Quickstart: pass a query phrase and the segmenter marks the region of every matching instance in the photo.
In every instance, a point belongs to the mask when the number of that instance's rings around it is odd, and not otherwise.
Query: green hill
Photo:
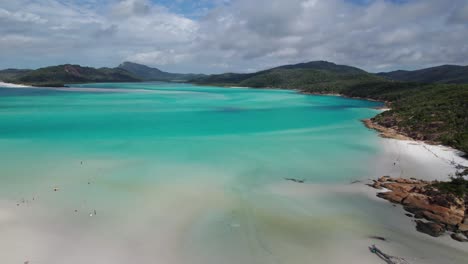
[[[401,70],[385,73],[378,73],[379,76],[385,77],[389,79],[401,81],[417,82],[424,83],[453,83],[455,84],[468,83],[468,66],[446,65],[434,67],[419,70],[411,71],[405,71]]]
[[[387,101],[392,110],[379,114],[371,120],[385,127],[393,128],[400,132],[414,139],[437,143],[441,143],[458,149],[468,153],[468,85],[464,84],[426,84],[395,82],[380,82],[378,83],[372,83],[360,84],[343,90],[342,94],[352,97],[363,97],[378,100]]]
[[[307,69],[322,70],[335,73],[342,74],[360,74],[367,73],[363,70],[355,67],[345,65],[341,65],[330,62],[324,61],[313,61],[311,62],[301,63],[289,65],[280,66],[272,69],[272,70],[281,69]]]
[[[89,67],[84,67],[77,65],[65,64],[67,65],[52,66],[30,71],[24,74],[19,75],[7,80],[11,82],[39,86],[63,86],[69,83],[78,83],[101,82],[132,82],[141,81],[139,78],[122,69],[104,68],[97,69]]]
[[[120,69],[126,70],[141,79],[147,81],[184,81],[195,78],[204,76],[197,74],[187,74],[171,73],[162,71],[156,68],[149,67],[145,65],[129,62],[124,62],[117,67]]]
[[[343,65],[339,65],[329,62],[321,61],[310,62],[291,65],[287,65],[253,73],[242,74],[230,73],[212,75],[191,80],[191,82],[201,84],[231,86],[241,86],[258,88],[267,87],[276,88],[316,90],[318,92],[335,92],[339,94],[340,90],[348,86],[363,82],[369,82],[383,80],[383,78],[370,74],[360,69],[354,67]]]
[[[26,74],[32,71],[33,70],[25,69],[7,69],[3,70],[0,70],[0,80],[3,81],[7,81],[18,77]]]
[[[124,62],[116,68],[99,68],[85,67],[78,65],[72,65],[70,64],[46,67],[35,70],[27,70],[9,69],[0,71],[0,80],[7,82],[17,83],[38,86],[64,86],[65,84],[76,83],[109,82],[128,82],[151,81],[185,81],[191,79],[206,76],[201,74],[181,74],[164,72],[158,69],[139,64],[128,62]]]

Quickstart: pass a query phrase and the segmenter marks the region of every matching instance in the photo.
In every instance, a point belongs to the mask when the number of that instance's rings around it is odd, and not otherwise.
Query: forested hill
[[[384,79],[354,67],[343,65],[338,65],[330,62],[320,61],[312,62],[281,66],[253,73],[237,74],[239,73],[227,73],[200,77],[190,80],[190,82],[201,84],[229,86],[241,86],[258,88],[269,87],[296,89],[316,88],[318,85],[324,89],[331,91],[337,90],[344,86],[351,84],[358,83],[365,80],[372,81],[384,80]]]
[[[65,84],[78,83],[107,82],[128,82],[151,81],[186,81],[190,79],[206,76],[201,74],[184,74],[164,72],[156,68],[152,68],[147,66],[130,62],[125,62],[114,68],[95,68],[69,64],[40,68],[36,70],[22,69],[12,69],[0,70],[0,80],[7,82],[25,84],[37,86],[64,86]]]
[[[401,81],[405,81],[425,83],[468,83],[468,66],[446,65],[434,67],[418,70],[410,71],[406,71],[400,70],[391,72],[383,73],[378,73],[379,76],[385,77],[389,79]]]
[[[120,69],[126,70],[141,79],[145,81],[186,81],[190,79],[206,76],[201,74],[191,74],[171,73],[162,71],[158,68],[154,68],[144,65],[131,62],[124,62],[117,67]]]
[[[384,112],[376,116],[373,121],[383,126],[393,128],[402,133],[415,139],[445,144],[456,148],[468,153],[468,84],[426,84],[414,82],[400,82],[369,73],[357,68],[322,61],[283,66],[259,72],[244,74],[227,73],[193,79],[192,82],[207,85],[240,86],[258,88],[279,88],[294,89],[308,93],[335,93],[353,97],[358,97],[385,101],[391,106],[392,110]]]
[[[4,70],[0,70],[0,80],[11,80],[19,76],[24,75],[34,70],[26,69],[6,69]]]
[[[116,68],[101,68],[97,69],[90,67],[85,67],[78,65],[65,64],[67,65],[61,65],[42,68],[35,70],[13,70],[9,76],[6,76],[6,71],[0,71],[0,76],[4,75],[3,81],[38,86],[55,86],[60,87],[70,83],[110,82],[130,82],[141,81],[141,79],[124,70]]]

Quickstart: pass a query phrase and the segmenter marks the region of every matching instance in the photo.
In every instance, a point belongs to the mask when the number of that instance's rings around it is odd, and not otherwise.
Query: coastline
[[[361,120],[362,123],[368,128],[377,131],[381,137],[386,138],[399,140],[410,141],[416,142],[420,144],[423,143],[432,146],[441,146],[442,148],[451,149],[455,152],[460,156],[468,153],[464,153],[460,150],[444,145],[439,142],[423,140],[419,140],[411,137],[393,128],[386,127],[381,125],[377,123],[373,120],[377,115],[370,118]],[[376,102],[380,102],[384,104],[384,106],[372,108],[381,111],[387,111],[391,110],[391,102],[372,99],[373,98],[359,97],[354,97],[348,96],[338,93],[330,93],[308,92],[297,89],[298,93],[308,95],[338,96],[346,98],[355,99],[366,100]],[[462,158],[467,161],[468,159]]]
[[[349,184],[345,182],[337,184],[316,184],[309,182],[302,184],[285,181],[280,177],[272,185],[254,187],[248,191],[226,188],[230,182],[224,182],[221,172],[216,172],[208,181],[198,178],[191,181],[181,177],[177,182],[152,184],[146,189],[130,188],[139,191],[131,194],[131,209],[117,199],[110,201],[116,208],[98,205],[89,198],[89,205],[68,208],[52,207],[46,197],[54,197],[52,201],[69,199],[72,192],[72,184],[67,185],[61,184],[58,192],[51,189],[39,195],[40,199],[17,206],[15,200],[5,202],[6,211],[0,211],[0,221],[3,225],[6,239],[1,244],[6,252],[15,252],[15,247],[21,247],[21,254],[7,258],[8,262],[23,263],[26,259],[42,263],[59,263],[66,259],[67,263],[100,262],[124,263],[129,260],[145,263],[155,261],[169,263],[232,263],[228,260],[252,263],[249,253],[269,256],[268,252],[287,263],[304,263],[311,259],[323,263],[353,263],[372,264],[380,260],[367,249],[373,243],[390,255],[405,257],[413,264],[461,263],[468,256],[461,244],[446,237],[435,239],[415,231],[410,219],[400,212],[401,208],[376,197],[374,190],[362,184]],[[424,176],[442,175],[434,169],[447,165],[421,145],[383,138],[377,138],[390,147],[388,154],[383,152],[382,159],[389,162],[381,165],[376,173],[370,174],[376,177],[388,173],[411,173],[410,166],[417,170],[426,169],[430,172],[421,171]],[[98,177],[90,183],[84,177],[82,184],[104,197],[107,193],[98,188],[104,183]],[[96,161],[91,159],[82,167],[77,159],[77,169],[64,163],[68,179],[72,171],[83,170]],[[357,118],[350,121],[373,140],[378,137],[356,123]],[[216,260],[211,262],[191,257],[204,254]],[[98,215],[88,216],[95,206],[98,210]],[[274,263],[276,259],[268,257],[268,261],[255,263]],[[129,183],[131,188],[132,181],[118,183],[120,188]],[[350,172],[343,166],[340,170],[346,175]],[[186,172],[191,175],[196,171],[196,167]],[[361,164],[357,166],[369,167],[375,164]],[[120,160],[116,160],[116,164],[127,166]],[[401,154],[402,147],[410,149]],[[122,195],[122,201],[128,200],[126,195]],[[376,111],[364,110],[369,115]],[[125,168],[119,166],[117,174]],[[61,249],[58,253],[52,254],[57,248]],[[398,166],[391,165],[398,159]],[[87,175],[86,171],[78,171],[83,175]],[[385,241],[375,237],[384,237]]]
[[[408,136],[397,130],[393,128],[385,127],[373,121],[374,117],[362,120],[362,123],[368,128],[377,131],[381,137],[386,138],[418,142],[418,143],[422,142],[429,145],[440,145],[446,148],[451,148],[450,146],[443,145],[438,142],[426,141],[421,141]],[[372,108],[377,110],[386,111],[391,110],[391,103],[387,101],[376,100],[371,98],[363,97],[354,97],[348,96],[338,93],[331,93],[309,92],[299,89],[294,89],[280,88],[270,87],[258,88],[254,87],[234,86],[229,86],[225,85],[220,87],[229,88],[263,89],[280,90],[291,90],[295,91],[300,94],[309,95],[336,96],[353,99],[366,100],[370,101],[383,103],[384,105],[380,107]],[[47,89],[48,87],[40,87],[21,84],[7,83],[0,80],[0,87],[11,88],[36,88]],[[70,91],[89,91],[89,90],[98,92],[102,91],[105,92],[109,92],[109,89],[89,88],[79,89],[81,88],[65,88],[49,87],[57,90]],[[452,148],[453,150],[459,153],[464,153],[460,151]],[[198,84],[194,83],[194,85],[200,85],[207,86],[203,84]],[[210,86],[217,86],[215,85],[207,85]]]
[[[309,95],[315,95],[334,96],[338,96],[346,98],[366,100],[374,102],[379,102],[384,104],[384,106],[376,108],[379,109],[390,109],[390,102],[386,101],[378,100],[366,97],[349,96],[339,93],[328,93],[314,92],[310,92],[298,89],[295,91],[297,91],[302,94]]]
[[[0,80],[0,87],[11,88],[30,88],[35,86],[24,85],[22,84],[17,84],[4,82]]]
[[[418,141],[408,137],[391,128],[387,128],[377,124],[370,119],[361,120],[366,127],[378,132],[384,146],[384,158],[378,162],[376,173],[381,176],[377,179],[372,179],[372,183],[365,184],[375,189],[374,196],[385,200],[394,206],[399,205],[401,217],[410,219],[412,223],[406,224],[416,231],[443,241],[454,248],[458,248],[453,242],[463,245],[468,241],[468,216],[464,213],[467,207],[462,198],[458,198],[453,194],[449,194],[432,187],[434,184],[450,182],[452,177],[462,170],[468,168],[468,161],[464,156],[463,152],[453,148],[431,142]]]
[[[394,129],[390,128],[384,127],[372,121],[372,119],[365,119],[361,121],[367,128],[378,131],[381,137],[402,140],[415,140],[411,138],[402,134]]]
[[[384,106],[372,108],[377,110],[386,111],[391,110],[391,102],[378,100],[370,98],[364,97],[355,97],[349,96],[339,93],[332,93],[310,92],[299,89],[292,89],[272,87],[261,87],[263,88],[255,87],[234,86],[226,85],[214,85],[206,84],[190,83],[198,86],[208,86],[230,88],[234,89],[238,88],[253,89],[260,89],[283,90],[291,90],[295,91],[300,94],[309,95],[333,96],[337,96],[346,98],[364,100],[383,103]],[[410,140],[420,142],[420,140],[415,139],[402,133],[402,132],[392,128],[385,127],[373,121],[374,117],[367,119],[362,120],[363,123],[367,128],[378,131],[381,137],[387,138],[391,138],[401,140]],[[11,88],[54,88],[58,90],[69,91],[82,91],[82,89],[76,88],[57,89],[57,87],[41,87],[19,84],[8,83],[0,81],[0,87]],[[439,142],[427,141],[422,141],[429,145],[441,145]],[[94,90],[99,93],[102,89],[97,89]],[[109,89],[105,89],[104,92],[109,92]],[[85,88],[87,92],[91,88]],[[449,146],[442,145],[446,147],[452,148]]]

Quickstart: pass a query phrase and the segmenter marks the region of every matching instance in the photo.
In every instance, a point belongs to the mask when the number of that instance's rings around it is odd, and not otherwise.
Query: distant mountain
[[[77,65],[65,64],[67,65],[61,65],[42,68],[35,70],[30,70],[12,77],[6,80],[11,82],[39,86],[62,86],[68,83],[78,83],[101,82],[134,82],[141,81],[141,79],[122,69],[114,68],[99,68],[99,69]]]
[[[0,70],[0,79],[1,81],[5,81],[16,78],[22,75],[24,75],[32,71],[33,70],[27,69],[6,69],[4,70]]]
[[[434,67],[418,70],[412,71],[408,71],[400,70],[391,72],[383,73],[376,74],[393,80],[414,82],[427,83],[456,83],[454,84],[468,83],[468,66],[446,65]]]
[[[292,89],[315,89],[322,92],[339,92],[339,90],[347,86],[363,82],[382,81],[382,77],[376,76],[358,68],[324,61],[314,61],[312,62],[281,66],[253,73],[242,74],[228,73],[207,76],[193,79],[191,82],[202,84],[222,85],[226,86],[265,87],[289,88]]]
[[[126,70],[136,76],[143,80],[148,81],[183,81],[204,76],[200,74],[187,74],[171,73],[162,71],[156,68],[148,67],[148,66],[131,62],[125,62],[120,64],[117,68]]]
[[[281,66],[271,69],[271,70],[280,69],[310,69],[327,71],[336,73],[341,74],[360,74],[367,73],[367,72],[361,69],[354,67],[345,65],[341,65],[326,61],[310,61],[312,62],[301,63],[289,65],[285,65]]]
[[[201,74],[181,74],[164,72],[156,68],[152,68],[144,65],[129,62],[125,62],[115,68],[95,68],[69,64],[40,68],[36,70],[28,70],[12,69],[0,70],[0,80],[7,82],[17,83],[38,86],[63,86],[70,83],[114,82],[128,82],[151,81],[184,81],[195,78],[206,76]]]

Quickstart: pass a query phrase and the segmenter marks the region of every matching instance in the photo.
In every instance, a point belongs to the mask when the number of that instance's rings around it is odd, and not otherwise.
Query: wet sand
[[[176,181],[143,191],[134,202],[135,207],[122,206],[125,211],[99,209],[96,215],[90,216],[91,208],[79,208],[78,212],[68,211],[58,208],[49,208],[38,199],[17,206],[15,201],[1,201],[0,206],[0,229],[3,238],[0,242],[0,257],[6,263],[80,263],[175,263],[304,263],[312,259],[318,263],[384,263],[370,252],[368,246],[375,244],[388,254],[403,257],[411,263],[466,263],[468,253],[466,244],[454,241],[449,237],[433,238],[416,231],[412,219],[405,216],[402,209],[376,197],[376,190],[363,185],[365,181],[352,184],[303,184],[285,181],[270,184],[248,191],[226,189],[222,180],[208,178],[201,181]],[[407,177],[416,175],[427,179],[445,179],[452,170],[450,161],[464,162],[453,150],[409,141],[382,139],[383,150],[376,160],[376,177],[385,174]],[[60,190],[60,197],[66,198],[66,191]],[[372,236],[384,237],[387,241],[380,241]],[[398,161],[398,165],[393,165],[393,160]]]

